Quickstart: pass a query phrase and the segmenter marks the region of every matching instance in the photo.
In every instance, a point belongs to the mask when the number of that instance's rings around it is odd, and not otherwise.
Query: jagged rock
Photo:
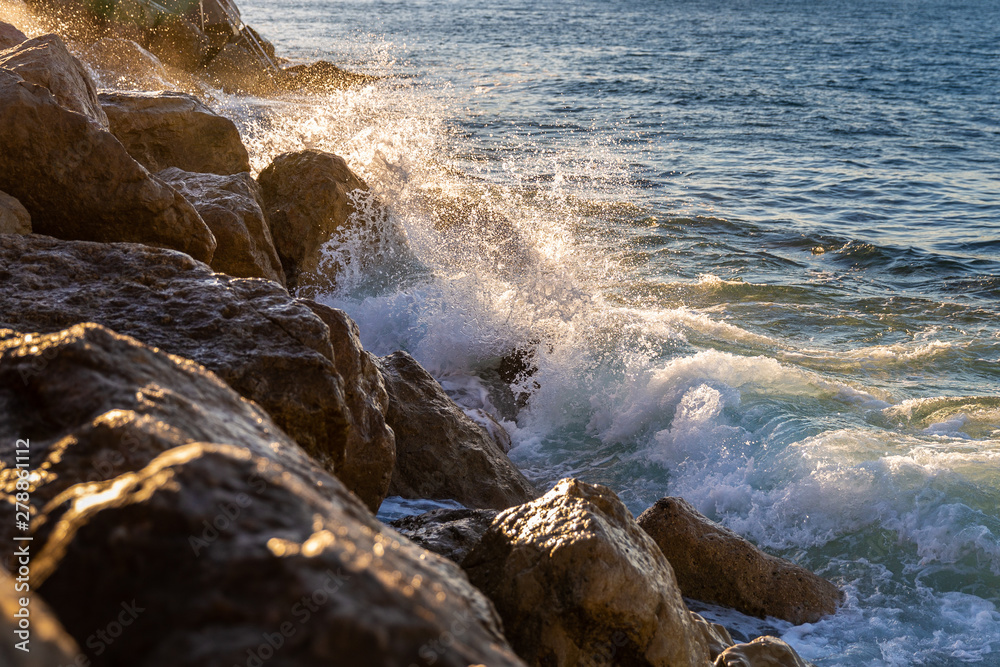
[[[483,428],[470,419],[447,395],[437,381],[407,353],[400,351],[379,360],[389,396],[389,408],[385,419],[396,435],[396,461],[389,493],[407,498],[453,499],[468,507],[483,509],[503,509],[532,500],[537,496],[536,491]]]
[[[366,480],[385,480],[379,493],[370,492],[373,483],[357,490],[368,507],[377,508],[385,494],[392,465],[391,435],[368,439],[356,430],[356,423],[371,423],[373,418],[353,414],[345,397],[344,383],[335,358],[328,328],[310,309],[290,297],[277,283],[256,279],[238,279],[220,274],[182,254],[135,245],[68,242],[34,236],[0,236],[0,326],[22,331],[54,332],[80,322],[96,322],[148,344],[203,364],[245,397],[259,404],[286,433],[331,471],[354,470]],[[360,460],[345,462],[348,450]]]
[[[683,594],[691,598],[734,608],[746,614],[759,617],[772,616],[797,624],[816,621],[826,615],[834,613],[842,599],[842,594],[834,584],[791,562],[762,552],[747,540],[706,518],[681,498],[665,497],[643,512],[638,519],[639,525],[652,536],[672,565]]]
[[[30,437],[40,476],[37,501],[48,500],[32,519],[32,585],[47,600],[94,665],[142,664],[148,667],[244,664],[251,656],[276,665],[382,664],[406,666],[436,650],[437,665],[522,665],[503,640],[495,610],[456,566],[421,549],[379,523],[340,482],[315,466],[262,412],[197,364],[153,349],[96,325],[87,323],[52,335],[6,336],[0,343],[0,445],[8,455],[16,437]],[[111,619],[125,625],[107,642],[94,632]],[[222,443],[190,442],[203,438]]]
[[[218,243],[211,264],[212,269],[237,277],[261,277],[284,285],[285,279],[261,206],[259,187],[248,172],[226,175],[187,172],[176,168],[170,168],[156,174],[176,189],[194,206],[211,230]]]
[[[29,584],[27,577],[18,583],[0,566],[0,634],[4,639],[0,644],[0,663],[6,667],[46,667],[75,665],[79,649],[47,605],[36,592],[25,589],[20,591],[14,587]],[[19,623],[24,618],[31,624],[26,630],[21,630]],[[29,607],[22,607],[20,602],[23,598],[30,601]],[[28,650],[21,650],[17,645],[28,639],[23,646]]]
[[[0,234],[30,234],[32,231],[30,214],[17,199],[1,191],[0,192]]]
[[[229,43],[224,46],[214,58],[206,65],[204,72],[207,77],[226,92],[261,95],[273,93],[278,89],[277,77],[278,72],[259,56],[252,53],[239,44]]]
[[[785,642],[777,638],[769,636],[764,636],[747,643],[739,644],[729,647],[715,659],[714,667],[811,667],[811,663],[807,663]]]
[[[8,23],[0,21],[0,50],[5,50],[14,47],[27,40],[27,36],[16,27]]]
[[[0,54],[0,68],[14,72],[27,81],[47,88],[62,107],[87,116],[104,128],[108,128],[108,120],[98,100],[95,85],[84,67],[68,50],[59,35],[49,34],[28,40]]]
[[[300,64],[284,67],[281,71],[281,82],[283,86],[290,89],[325,90],[344,88],[357,85],[362,85],[375,81],[376,77],[351,72],[343,69],[327,61],[318,61],[308,64]]]
[[[691,612],[692,619],[701,634],[702,640],[708,650],[710,659],[714,661],[720,654],[735,643],[728,630],[723,626],[719,624],[710,622],[697,613]]]
[[[178,249],[204,261],[210,261],[216,245],[214,237],[193,207],[178,193],[148,172],[130,157],[120,143],[91,118],[63,107],[47,88],[26,81],[16,73],[0,69],[0,189],[16,197],[30,213],[34,232],[62,238],[105,242],[124,241]]]
[[[437,509],[415,516],[405,517],[394,521],[389,525],[422,547],[447,558],[453,562],[461,564],[470,551],[474,548],[499,512],[494,510],[458,509]]]
[[[629,512],[610,489],[565,478],[539,500],[501,512],[463,563],[472,583],[492,599],[504,623],[506,635],[517,652],[528,664],[552,667],[576,665],[688,665],[701,667],[708,662],[708,653],[698,629],[684,604],[670,565],[650,537],[640,529]]]
[[[320,247],[332,238],[337,238],[355,222],[350,219],[357,211],[356,198],[369,192],[368,186],[349,169],[345,160],[338,156],[314,150],[280,154],[258,177],[264,199],[266,215],[290,288],[306,283],[320,270]]]
[[[165,64],[194,73],[207,61],[211,53],[212,43],[210,38],[185,18],[174,15],[151,30],[147,48]]]
[[[169,86],[169,74],[158,58],[131,39],[107,37],[99,40],[93,44],[83,53],[82,58],[96,70],[103,84],[108,87],[157,90]]]
[[[188,172],[227,175],[250,171],[249,157],[236,126],[231,120],[217,114],[192,95],[175,92],[115,92],[100,94],[100,101],[110,120],[110,130],[126,148],[130,155],[153,173],[173,166]]]
[[[387,426],[385,415],[388,409],[388,395],[375,358],[363,348],[358,327],[345,312],[308,300],[298,300],[310,309],[329,327],[334,360],[344,383],[344,394],[348,409],[346,415],[350,423],[343,459],[337,464],[336,473],[345,484],[363,499],[378,499],[377,503],[372,502],[373,511],[387,494],[396,457],[395,438],[393,431]]]

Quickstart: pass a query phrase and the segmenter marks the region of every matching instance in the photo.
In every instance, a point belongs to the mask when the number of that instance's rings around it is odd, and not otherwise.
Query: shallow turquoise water
[[[636,514],[664,494],[683,495],[705,513],[770,550],[815,569],[845,588],[849,601],[837,615],[810,626],[772,625],[818,665],[1000,665],[1000,49],[1000,6],[992,2],[828,2],[762,1],[570,3],[330,2],[315,0],[273,4],[242,2],[247,20],[294,58],[322,56],[387,77],[366,89],[264,102],[223,98],[220,103],[239,114],[258,169],[279,151],[314,146],[341,153],[379,193],[408,234],[411,253],[363,265],[356,243],[328,249],[345,270],[319,298],[346,309],[359,321],[366,346],[380,354],[407,348],[465,405],[504,417],[516,445],[511,457],[542,487],[567,474],[612,485]],[[532,397],[515,416],[489,369],[514,348],[534,350],[538,372],[520,386]]]

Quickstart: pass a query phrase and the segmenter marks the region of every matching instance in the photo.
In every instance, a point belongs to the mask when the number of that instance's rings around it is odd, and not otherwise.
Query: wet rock
[[[278,91],[277,71],[258,55],[235,43],[228,43],[219,52],[205,67],[204,73],[207,78],[226,92],[259,95],[266,95]]]
[[[697,613],[691,612],[691,616],[694,623],[701,635],[702,641],[708,650],[710,659],[714,661],[720,654],[735,643],[728,630],[723,626],[719,624],[710,622]]]
[[[385,419],[396,435],[396,461],[389,493],[407,498],[453,499],[468,507],[483,509],[503,509],[532,500],[537,496],[536,491],[483,428],[470,419],[447,395],[437,381],[407,353],[401,351],[382,358],[380,362],[389,397],[389,408]]]
[[[343,459],[336,468],[337,476],[363,499],[378,499],[369,503],[374,511],[387,495],[396,458],[395,437],[393,431],[387,426],[385,416],[388,409],[388,395],[375,358],[362,347],[358,328],[354,321],[342,311],[308,300],[298,301],[311,309],[329,328],[335,363],[344,383],[344,395],[348,409],[346,415],[350,423]]]
[[[106,129],[108,125],[108,120],[98,100],[95,85],[84,67],[68,50],[59,35],[49,34],[26,41],[0,54],[0,68],[14,72],[26,81],[47,88],[62,107],[86,116]]]
[[[192,173],[172,167],[156,174],[183,195],[193,205],[211,230],[218,243],[211,264],[214,270],[237,277],[256,277],[268,279],[284,285],[285,278],[262,211],[259,187],[248,172],[230,175]]]
[[[321,267],[321,248],[329,239],[342,237],[357,221],[354,217],[358,210],[359,198],[369,194],[368,186],[349,169],[345,160],[338,156],[314,150],[280,154],[258,177],[264,199],[266,215],[290,288],[316,279]],[[378,244],[378,230],[374,229],[371,241],[373,246]]]
[[[177,249],[203,261],[210,261],[216,245],[214,237],[193,207],[178,193],[148,172],[130,157],[120,143],[91,118],[63,107],[47,88],[26,81],[16,73],[0,69],[0,188],[19,200],[30,213],[34,232],[62,238],[107,242],[124,241]]]
[[[1,191],[0,192],[0,234],[30,234],[32,231],[30,214],[17,199]]]
[[[294,90],[300,89],[313,90],[331,90],[366,84],[375,81],[376,77],[351,72],[343,69],[327,61],[318,61],[313,63],[288,66],[281,70],[281,82],[284,87]]]
[[[834,584],[791,562],[764,553],[747,540],[706,518],[681,498],[664,497],[638,517],[638,524],[652,536],[672,565],[684,596],[733,608],[746,614],[759,617],[772,616],[797,624],[812,622],[835,612],[843,596]]]
[[[805,661],[785,642],[777,638],[769,636],[764,636],[747,643],[739,644],[729,647],[715,659],[714,667],[810,667],[811,663]]]
[[[25,334],[0,340],[0,450],[5,464],[0,469],[0,490],[9,496],[16,492],[17,470],[9,465],[17,459],[16,439],[30,439],[30,466],[36,475],[30,497],[34,516],[44,515],[46,504],[72,485],[98,483],[141,469],[160,454],[177,446],[199,441],[238,443],[254,455],[281,461],[283,466],[330,486],[325,474],[259,407],[236,394],[215,375],[199,365],[158,351],[90,322],[51,334]],[[8,546],[13,526],[0,523],[0,533]],[[36,554],[48,533],[44,530],[35,535]]]
[[[169,86],[169,76],[165,67],[155,55],[143,48],[135,40],[107,37],[92,44],[83,54],[82,59],[94,68],[105,87],[109,87],[158,90]]]
[[[30,437],[40,477],[34,493],[40,506],[33,520],[33,582],[95,665],[141,664],[150,667],[245,664],[251,655],[275,665],[383,664],[405,666],[434,653],[437,665],[521,665],[504,641],[494,609],[454,565],[421,549],[379,523],[340,482],[315,466],[262,412],[197,364],[153,349],[89,323],[50,335],[6,336],[0,342],[0,447],[9,450],[16,437]],[[91,636],[116,619],[125,627],[97,652]]]
[[[366,440],[355,429],[355,423],[364,420],[353,415],[345,397],[344,382],[335,359],[329,329],[310,309],[290,297],[277,283],[256,279],[238,279],[216,273],[185,255],[136,245],[69,242],[34,236],[0,236],[0,326],[22,331],[55,332],[80,322],[96,322],[162,350],[194,360],[212,370],[239,393],[261,406],[281,428],[329,470],[350,469],[363,472],[366,480],[388,480],[392,464],[384,450],[384,440],[373,440],[370,452],[357,442]],[[367,494],[366,487],[358,490],[367,506],[377,508],[385,494]],[[348,450],[361,459],[346,464]]]
[[[439,509],[393,521],[390,525],[396,530],[420,546],[447,558],[453,562],[461,564],[470,551],[476,546],[499,512],[494,510],[458,509]]]
[[[0,566],[0,634],[4,639],[0,644],[0,663],[6,667],[50,667],[64,665],[74,665],[79,649],[45,602],[34,592],[16,591],[15,586],[27,582],[17,582]],[[19,624],[27,612],[30,625],[26,637],[28,641],[24,646],[27,650],[22,650],[17,646],[24,640],[17,634],[20,630]],[[30,607],[22,607],[19,602],[25,594],[29,595]]]
[[[471,581],[493,601],[504,623],[505,633],[516,652],[530,665],[611,665],[704,666],[709,659],[699,631],[684,604],[669,564],[610,488],[565,478],[544,496],[532,502],[501,512],[463,563]]]
[[[250,171],[249,157],[236,126],[231,120],[217,114],[192,95],[175,92],[116,92],[100,94],[100,101],[110,120],[110,129],[134,159],[154,173],[172,166],[189,172],[227,175]]]
[[[179,16],[173,16],[150,31],[148,46],[149,51],[156,55],[162,62],[174,67],[191,72],[197,71],[210,57],[212,45],[211,39],[189,21]]]
[[[13,25],[0,21],[0,50],[8,49],[18,45],[28,39],[26,35]]]

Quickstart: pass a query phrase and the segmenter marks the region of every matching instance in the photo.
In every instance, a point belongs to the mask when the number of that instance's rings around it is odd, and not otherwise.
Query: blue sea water
[[[220,96],[220,103],[239,116],[257,170],[280,151],[314,146],[342,154],[384,200],[409,239],[410,254],[362,260],[361,239],[328,248],[332,280],[315,295],[355,316],[367,347],[380,355],[405,348],[425,364],[464,407],[494,413],[513,435],[512,459],[542,488],[567,474],[610,485],[636,514],[663,495],[678,495],[764,548],[815,570],[844,588],[848,599],[839,613],[812,625],[766,622],[816,665],[1000,665],[1000,7],[994,0],[655,0],[526,2],[243,0],[244,17],[294,59],[323,57],[384,78],[361,89],[256,101]],[[539,370],[513,389],[531,396],[518,412],[491,369],[512,349],[531,350]]]

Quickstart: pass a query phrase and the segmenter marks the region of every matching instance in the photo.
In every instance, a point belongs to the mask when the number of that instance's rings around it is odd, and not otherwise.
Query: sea
[[[280,152],[313,148],[339,153],[365,180],[390,216],[357,214],[405,236],[405,243],[372,248],[372,234],[353,233],[325,247],[327,275],[309,294],[348,313],[358,322],[365,347],[377,355],[405,349],[430,370],[462,408],[494,415],[512,435],[511,458],[541,490],[567,475],[610,486],[636,515],[664,495],[681,496],[713,520],[838,584],[847,597],[838,613],[811,624],[753,619],[708,605],[694,606],[741,637],[777,634],[817,666],[1000,665],[1000,3],[994,0],[501,0],[485,3],[451,0],[240,0],[243,17],[292,61],[328,60],[378,79],[352,89],[260,99],[217,94],[212,103],[238,121],[258,172]],[[439,505],[390,498],[381,513],[386,519]]]

